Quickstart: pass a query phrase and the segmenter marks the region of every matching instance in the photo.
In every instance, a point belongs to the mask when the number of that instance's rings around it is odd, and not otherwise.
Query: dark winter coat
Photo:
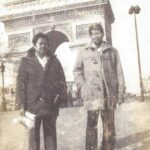
[[[28,51],[28,55],[26,57],[22,58],[18,72],[17,81],[17,89],[16,100],[17,104],[21,106],[26,110],[34,114],[39,115],[45,115],[56,114],[56,116],[58,112],[58,108],[61,104],[66,102],[67,98],[67,91],[65,78],[63,70],[61,65],[59,61],[56,57],[56,56],[49,54],[49,59],[44,70],[43,68],[39,62],[37,57],[35,54],[35,49],[33,48]],[[55,99],[58,94],[60,96],[59,97],[55,103],[54,100]]]

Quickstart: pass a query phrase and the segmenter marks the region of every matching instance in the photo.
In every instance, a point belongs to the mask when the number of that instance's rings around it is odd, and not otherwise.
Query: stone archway
[[[76,93],[76,89],[74,87],[75,85],[73,75],[73,67],[75,59],[75,54],[69,46],[69,40],[70,40],[66,34],[60,31],[53,30],[51,31],[46,33],[49,39],[50,43],[50,50],[57,55],[57,57],[61,63],[62,66],[64,70],[65,78],[66,76],[67,85],[68,99],[67,106],[74,106],[74,102],[75,102],[79,105],[82,105],[77,97]]]
[[[51,31],[47,33],[46,33],[49,39],[50,43],[49,42],[50,48],[50,49],[54,54],[59,45],[65,42],[69,42],[69,40],[67,36],[63,33],[62,32],[53,30],[54,31]]]

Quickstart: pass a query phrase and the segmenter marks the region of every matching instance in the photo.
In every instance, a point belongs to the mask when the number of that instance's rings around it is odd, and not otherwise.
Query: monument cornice
[[[3,21],[13,19],[24,18],[22,17],[37,16],[43,14],[50,14],[55,13],[55,14],[63,12],[67,13],[69,11],[79,10],[94,6],[103,5],[107,4],[107,1],[103,1],[103,3],[101,0],[99,1],[89,1],[87,2],[74,4],[61,6],[62,7],[57,7],[42,9],[42,8],[38,10],[27,11],[25,12],[19,13],[9,14],[11,15],[7,14],[5,15],[0,17],[0,20]]]

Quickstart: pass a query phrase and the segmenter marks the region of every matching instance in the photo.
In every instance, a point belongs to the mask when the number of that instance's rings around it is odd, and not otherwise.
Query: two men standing
[[[118,102],[120,104],[124,101],[125,86],[123,73],[121,65],[119,56],[117,50],[115,49],[108,43],[103,41],[104,32],[101,24],[93,24],[89,29],[89,34],[91,38],[91,43],[87,44],[87,46],[78,53],[77,59],[74,68],[74,75],[77,87],[80,91],[82,97],[84,101],[84,106],[87,111],[87,118],[86,141],[86,150],[98,150],[97,135],[97,128],[99,112],[101,115],[103,127],[103,136],[102,141],[101,150],[114,150],[115,146],[116,136],[115,132],[114,115],[114,111]]]
[[[91,43],[87,44],[86,48],[79,51],[76,62],[74,68],[74,75],[77,87],[80,92],[82,97],[84,101],[84,106],[87,111],[87,115],[86,142],[86,150],[98,150],[97,136],[97,128],[99,112],[101,115],[103,127],[103,136],[101,150],[114,150],[115,146],[116,136],[115,132],[114,115],[114,111],[118,102],[120,105],[124,99],[125,87],[124,78],[119,56],[117,50],[115,49],[108,43],[103,41],[104,32],[102,26],[99,24],[94,24],[89,28],[89,32],[91,39]],[[33,39],[34,47],[29,50],[27,56],[22,59],[19,69],[17,81],[17,100],[19,105],[26,111],[28,111],[36,115],[35,125],[33,129],[31,129],[29,139],[29,150],[39,150],[40,144],[40,129],[41,123],[43,123],[44,135],[44,142],[45,150],[57,150],[56,139],[56,117],[57,119],[59,105],[67,99],[66,84],[64,73],[60,63],[58,60],[48,49],[49,40],[45,34],[39,33]],[[56,102],[55,101],[56,98],[58,98]]]
[[[63,70],[61,65],[59,61],[56,56],[51,53],[49,49],[49,40],[47,36],[42,33],[38,33],[40,34],[35,35],[32,42],[34,46],[29,50],[27,56],[22,59],[20,65],[18,72],[17,83],[17,95],[16,97],[17,103],[23,110],[31,113],[36,115],[35,123],[33,128],[29,130],[29,143],[28,150],[40,150],[40,131],[41,123],[43,126],[44,144],[45,150],[57,150],[56,131],[56,118],[57,120],[59,106],[63,103],[65,103],[67,99],[67,90],[65,78]]]

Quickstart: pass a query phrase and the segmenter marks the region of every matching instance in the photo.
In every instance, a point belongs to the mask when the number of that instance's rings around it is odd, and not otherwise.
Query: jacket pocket
[[[99,85],[97,84],[90,84],[90,85],[86,83],[82,86],[81,91],[81,95],[83,100],[91,100],[96,99],[101,97],[101,93],[100,95],[101,92],[101,89]]]

